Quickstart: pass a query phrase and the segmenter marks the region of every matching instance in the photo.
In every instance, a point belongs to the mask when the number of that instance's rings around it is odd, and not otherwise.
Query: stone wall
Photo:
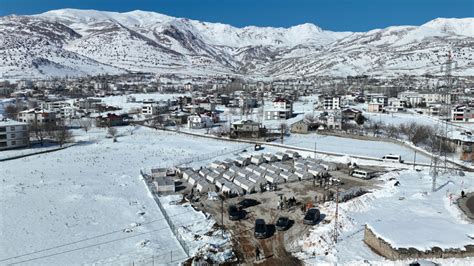
[[[474,257],[474,245],[469,245],[465,246],[465,251],[457,248],[447,249],[444,250],[438,247],[433,247],[432,249],[425,251],[421,251],[414,248],[393,248],[391,245],[381,238],[377,237],[367,226],[365,226],[364,235],[364,241],[373,251],[382,256],[388,259],[393,260],[415,259],[424,258],[457,258]]]

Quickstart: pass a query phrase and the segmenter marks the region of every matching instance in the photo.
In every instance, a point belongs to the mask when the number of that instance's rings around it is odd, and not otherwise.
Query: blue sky
[[[157,12],[173,16],[190,18],[205,21],[225,23],[240,27],[249,25],[286,27],[308,22],[313,23],[325,29],[340,31],[365,31],[376,28],[381,28],[393,25],[419,25],[438,17],[474,17],[474,0],[317,0],[130,0],[0,0],[0,15],[19,14],[35,14],[54,9],[67,8],[92,9],[112,11],[128,11],[137,9]]]

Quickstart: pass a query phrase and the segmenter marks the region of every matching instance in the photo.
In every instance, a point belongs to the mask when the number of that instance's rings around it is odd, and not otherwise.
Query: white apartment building
[[[340,109],[341,99],[339,96],[332,96],[334,97],[329,96],[325,96],[319,101],[321,101],[322,109],[327,110],[335,110]]]
[[[464,105],[460,105],[453,108],[451,114],[451,121],[456,122],[474,122],[474,110],[468,106]]]
[[[205,128],[209,128],[213,126],[213,122],[211,117],[203,115],[191,115],[190,117],[189,115],[187,122],[188,128],[195,129]]]
[[[2,120],[0,123],[0,150],[3,150],[16,148],[25,147],[29,145],[28,124],[23,122],[19,122],[12,120]]]
[[[27,110],[19,112],[18,117],[19,122],[27,123],[30,124],[34,124],[35,122],[39,125],[41,125],[51,123],[55,123],[56,121],[56,113],[54,112],[48,111],[41,109],[29,109],[31,110]]]
[[[293,113],[293,103],[289,100],[282,98],[277,98],[272,102],[273,108],[265,111],[265,116],[266,120],[270,120],[287,119],[292,117]]]

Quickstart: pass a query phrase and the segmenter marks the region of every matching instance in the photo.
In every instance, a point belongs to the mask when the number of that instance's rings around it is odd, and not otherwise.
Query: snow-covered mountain
[[[42,78],[54,76],[78,76],[108,73],[114,74],[132,71],[194,75],[205,75],[222,73],[240,75],[260,75],[285,78],[293,77],[327,75],[343,76],[365,74],[370,75],[439,74],[448,51],[452,51],[457,64],[453,73],[459,75],[474,75],[474,19],[436,19],[420,26],[398,26],[358,33],[326,31],[312,24],[303,24],[288,28],[254,27],[237,28],[229,25],[203,22],[181,18],[176,18],[152,12],[136,11],[122,13],[87,10],[61,9],[32,16],[10,16],[0,17],[0,78],[14,79],[23,78]]]

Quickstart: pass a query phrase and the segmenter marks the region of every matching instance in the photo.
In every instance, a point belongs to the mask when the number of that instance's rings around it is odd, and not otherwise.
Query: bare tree
[[[53,139],[57,141],[60,146],[61,148],[65,142],[66,143],[70,141],[72,141],[73,138],[72,133],[63,121],[58,121],[56,125],[53,128],[53,129],[50,134]]]
[[[157,115],[159,116],[155,116],[151,121],[151,126],[156,129],[159,129],[163,127],[165,121],[164,120],[163,116]]]
[[[10,119],[16,119],[18,112],[19,111],[17,106],[15,105],[9,104],[11,105],[7,105],[5,109],[6,117]]]
[[[314,123],[318,121],[318,120],[317,116],[313,113],[309,113],[305,115],[304,119],[311,123]]]
[[[400,133],[400,129],[395,126],[391,124],[386,127],[386,131],[389,138],[393,138],[397,139]]]
[[[112,127],[108,127],[107,132],[108,136],[113,139],[113,142],[116,142],[117,141],[116,136],[117,138],[118,130],[116,128]]]
[[[93,123],[92,124],[92,119],[88,117],[84,118],[83,118],[79,120],[79,126],[87,133],[90,129],[91,128]]]

